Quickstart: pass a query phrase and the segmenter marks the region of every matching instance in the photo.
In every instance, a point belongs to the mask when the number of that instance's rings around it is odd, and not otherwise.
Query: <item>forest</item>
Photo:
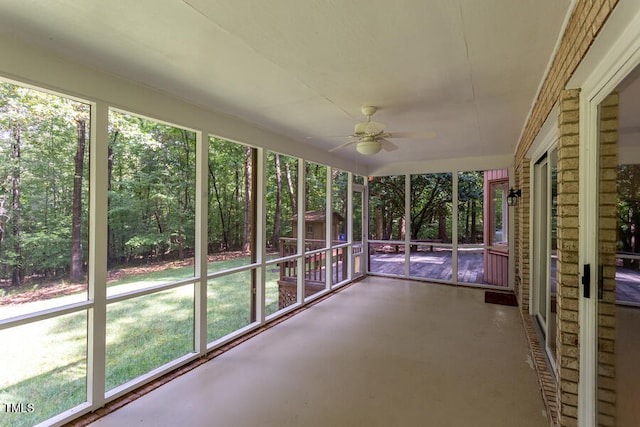
[[[90,106],[84,103],[8,83],[0,83],[0,261],[0,284],[2,288],[16,287],[28,281],[59,279],[80,282],[85,280],[88,259]],[[108,200],[107,261],[110,270],[145,263],[192,259],[194,254],[195,228],[196,136],[195,132],[111,109],[109,119],[107,181]],[[257,149],[210,136],[208,156],[208,251],[210,255],[225,253],[248,256],[252,252],[253,208],[255,201]],[[292,237],[293,219],[297,211],[299,159],[268,151],[266,157],[267,176],[265,200],[268,250],[277,253],[282,237]],[[326,203],[327,167],[309,162],[302,162],[305,172],[305,209],[323,210]],[[347,174],[338,170],[332,170],[333,206],[344,217],[346,213]]]
[[[618,166],[618,200],[617,204],[618,222],[617,220],[618,232],[617,251],[629,254],[635,254],[640,253],[640,200],[638,196],[640,193],[640,165],[635,164]],[[625,258],[622,261],[624,267],[634,269],[640,269],[640,264],[637,259]]]
[[[427,240],[452,243],[452,223],[453,175],[449,173],[433,173],[410,175],[410,239],[414,241]],[[406,233],[405,208],[405,176],[386,176],[369,179],[369,210],[370,214],[369,231],[369,238],[376,240],[403,240]],[[483,171],[472,171],[458,173],[458,243],[478,244],[483,242]]]
[[[35,275],[45,277],[66,275],[73,280],[82,280],[86,255],[86,225],[88,220],[87,201],[87,181],[89,129],[90,110],[88,105],[21,87],[8,83],[0,83],[0,279],[2,286],[18,286],[28,277]]]

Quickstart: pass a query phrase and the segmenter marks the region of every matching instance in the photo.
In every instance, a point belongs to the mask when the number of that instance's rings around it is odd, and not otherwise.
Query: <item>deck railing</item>
[[[326,251],[321,251],[305,255],[303,272],[305,283],[325,283],[326,261]],[[346,279],[346,269],[342,268],[334,268],[340,265],[346,265],[345,248],[332,248],[332,254],[333,262],[336,263],[333,270],[333,275],[336,282]],[[280,263],[280,281],[295,281],[298,274],[298,260],[287,260]],[[280,238],[280,257],[286,257],[297,254],[297,239],[293,238]],[[322,239],[305,239],[304,244],[304,252],[310,252],[325,248],[326,241]],[[335,245],[345,243],[338,240],[331,243]]]
[[[316,252],[304,255],[304,264],[300,270],[298,258],[283,261],[279,263],[280,275],[279,281],[280,301],[279,305],[281,309],[296,301],[296,286],[298,274],[302,272],[305,285],[305,298],[326,288],[327,257],[327,250],[319,250],[326,248],[326,241],[322,239],[304,239],[304,252]],[[340,283],[348,278],[347,263],[347,247],[339,248],[331,248],[331,260],[332,264],[331,275],[331,283]],[[280,238],[280,257],[286,257],[297,254],[297,238]],[[353,254],[362,254],[362,245],[353,245]],[[331,245],[337,245],[345,243],[344,241],[334,240]]]

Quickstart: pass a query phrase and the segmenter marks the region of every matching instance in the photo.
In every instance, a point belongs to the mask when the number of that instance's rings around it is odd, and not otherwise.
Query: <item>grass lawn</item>
[[[0,406],[0,425],[27,426],[35,424],[86,401],[87,343],[87,312],[83,311],[0,331],[0,341],[4,345],[0,357],[0,403],[22,403],[26,412],[8,413]],[[194,350],[194,284],[107,305],[106,345],[106,391],[110,390]],[[250,271],[223,276],[209,281],[207,289],[207,336],[210,343],[250,324]],[[108,284],[109,295],[182,279],[193,275],[193,265],[125,275],[119,279]],[[268,315],[275,312],[278,304],[277,271],[273,269],[267,273],[266,294]],[[78,300],[78,295],[68,295],[46,300],[29,302],[29,312]],[[218,271],[247,264],[247,259],[235,258],[210,265],[210,271]],[[7,310],[25,310],[11,306],[2,306],[3,317],[11,317]],[[26,404],[32,404],[32,412]]]

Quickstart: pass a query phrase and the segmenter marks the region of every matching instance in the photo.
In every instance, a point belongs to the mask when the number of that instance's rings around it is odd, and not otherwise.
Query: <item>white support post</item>
[[[353,174],[349,171],[347,178],[347,214],[345,232],[345,237],[349,244],[349,245],[345,250],[347,251],[346,262],[346,267],[344,264],[342,268],[347,268],[347,278],[350,282],[353,278],[353,267],[354,263],[353,256],[353,198],[354,195],[353,190]]]
[[[458,171],[454,170],[452,173],[452,256],[451,260],[452,264],[452,275],[451,280],[455,285],[458,280],[458,216],[459,212],[458,205]]]
[[[208,135],[206,131],[201,130],[196,133],[196,188],[195,227],[196,231],[195,240],[195,269],[196,281],[194,285],[194,349],[197,354],[204,355],[207,350],[207,289],[208,285],[207,276],[208,244],[208,147]]]
[[[362,268],[365,275],[369,272],[369,247],[368,243],[369,237],[369,182],[365,178],[363,204],[362,208],[363,212],[362,225],[363,232],[362,251]]]
[[[407,174],[405,176],[405,234],[404,238],[405,254],[405,267],[404,276],[409,278],[410,274],[410,250],[411,228],[411,199],[410,195],[411,187],[411,183],[410,181],[411,175]]]
[[[89,227],[89,261],[88,265],[89,295],[89,300],[93,301],[93,307],[88,312],[87,398],[93,409],[101,408],[105,402],[106,314],[107,243],[108,215],[108,174],[107,170],[108,160],[108,116],[109,108],[105,103],[99,102],[92,106],[91,111],[90,170],[89,210],[92,218]]]
[[[265,323],[266,311],[266,244],[266,157],[265,150],[261,148],[257,148],[257,161],[253,173],[257,174],[257,188],[253,189],[256,191],[256,206],[253,208],[256,209],[256,227],[255,234],[256,238],[257,258],[256,260],[259,265],[256,269],[256,319],[261,325]]]
[[[305,283],[304,279],[305,271],[305,250],[306,228],[305,220],[306,202],[306,182],[305,163],[303,159],[299,158],[298,163],[298,225],[297,250],[298,254],[297,263],[297,302],[301,305],[304,301],[304,297]]]
[[[326,193],[325,222],[325,247],[328,248],[325,252],[325,289],[330,289],[332,285],[334,253],[332,249],[331,249],[333,241],[332,237],[333,225],[333,213],[332,174],[332,167],[328,166],[326,168],[326,182],[325,189]]]

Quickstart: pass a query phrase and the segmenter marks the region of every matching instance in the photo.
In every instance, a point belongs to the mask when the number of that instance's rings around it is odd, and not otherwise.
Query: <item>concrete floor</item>
[[[548,426],[547,419],[517,307],[485,304],[482,290],[395,279],[370,277],[317,304],[95,422],[94,427],[128,426],[314,426]]]

